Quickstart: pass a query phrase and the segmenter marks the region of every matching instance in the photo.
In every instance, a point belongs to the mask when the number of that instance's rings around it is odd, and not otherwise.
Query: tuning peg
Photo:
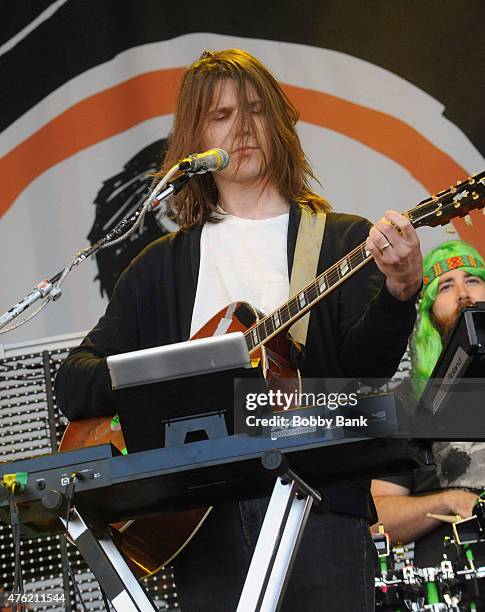
[[[455,234],[457,233],[456,230],[451,222],[445,226],[445,229],[448,234]]]
[[[469,226],[473,226],[473,222],[469,214],[466,214],[464,218],[465,223]]]

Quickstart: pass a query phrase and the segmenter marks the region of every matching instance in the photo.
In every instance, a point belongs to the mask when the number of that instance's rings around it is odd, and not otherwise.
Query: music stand
[[[170,345],[140,350],[108,357],[107,362],[115,395],[115,401],[126,446],[129,454],[161,447],[182,444],[186,441],[224,436],[233,431],[233,419],[232,410],[226,410],[234,404],[234,379],[261,378],[259,369],[252,367],[245,338],[241,331],[222,335],[176,343]]]

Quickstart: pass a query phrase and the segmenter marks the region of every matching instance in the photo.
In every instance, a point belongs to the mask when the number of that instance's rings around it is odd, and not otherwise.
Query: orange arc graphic
[[[0,180],[3,187],[3,197],[0,203],[0,217],[4,214],[23,190],[42,173],[68,157],[101,141],[116,135],[146,120],[159,116],[173,113],[179,84],[184,69],[180,67],[145,73],[88,97],[67,109],[23,141],[0,159]],[[300,112],[301,120],[344,134],[395,161],[403,167],[431,193],[468,176],[465,169],[408,124],[392,116],[319,91],[282,84],[284,90]],[[485,224],[481,214],[473,211],[474,226],[468,226],[460,218],[453,223],[462,238],[472,243],[485,255]]]
[[[4,214],[22,191],[41,174],[63,160],[99,142],[122,132],[146,120],[173,112],[178,88],[183,68],[170,69],[145,73],[88,97],[70,107],[43,126],[0,159],[0,178],[4,183],[3,198],[0,204],[0,216]]]

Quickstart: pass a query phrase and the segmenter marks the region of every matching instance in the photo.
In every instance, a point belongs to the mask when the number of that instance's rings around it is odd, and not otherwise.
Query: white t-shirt
[[[192,336],[219,311],[234,301],[244,301],[248,302],[266,314],[270,312],[286,301],[289,296],[289,287],[287,253],[287,236],[289,213],[265,219],[247,219],[226,214],[220,223],[205,223],[201,233],[199,274],[190,334]]]

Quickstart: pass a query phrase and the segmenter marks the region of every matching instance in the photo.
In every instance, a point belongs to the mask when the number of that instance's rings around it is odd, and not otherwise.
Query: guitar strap
[[[316,278],[318,262],[325,229],[326,214],[322,212],[314,213],[302,207],[298,231],[289,288],[289,296],[296,295],[307,285]],[[309,311],[291,326],[289,332],[294,340],[301,345],[305,345],[307,336],[310,315]]]

